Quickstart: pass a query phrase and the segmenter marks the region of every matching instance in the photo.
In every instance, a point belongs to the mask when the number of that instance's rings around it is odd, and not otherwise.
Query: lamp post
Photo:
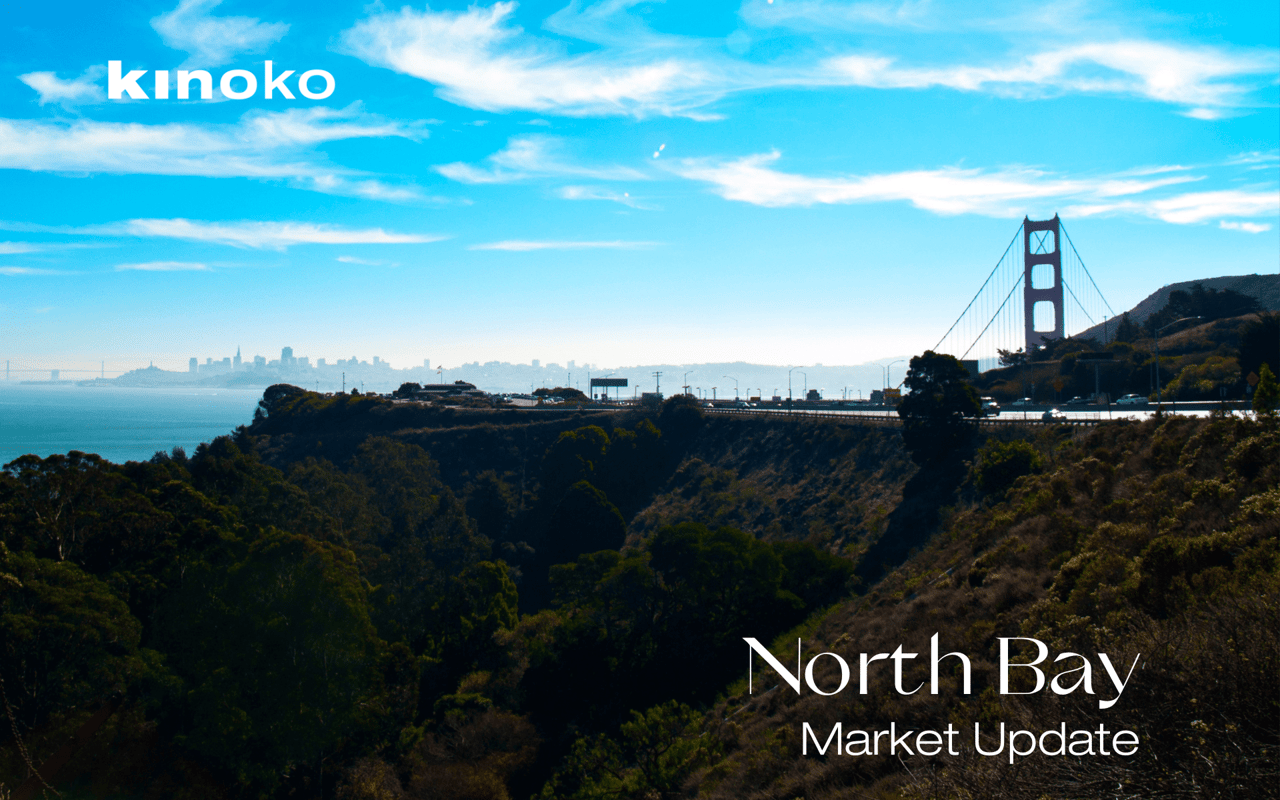
[[[808,396],[807,387],[807,373],[803,371],[801,373],[804,377],[804,394],[802,398],[807,400],[807,394]]]
[[[890,363],[886,368],[886,388],[888,388],[891,383],[888,379],[891,375],[891,371],[892,367],[898,363],[905,363],[906,359],[900,359]]]
[[[682,387],[686,395],[690,393],[689,388],[687,381],[687,375],[696,372],[691,370],[686,372],[685,371],[682,381],[684,385]]]
[[[1202,319],[1201,315],[1182,318],[1174,321],[1157,330],[1154,338],[1157,403],[1158,407],[1161,405],[1162,399],[1160,377],[1159,352],[1159,339],[1160,335],[1163,331],[1180,323],[1186,321]]]
[[[792,371],[800,369],[800,366],[789,368],[788,373],[788,402],[792,401],[792,390],[791,375]]]
[[[725,375],[724,378],[730,379],[734,380],[735,384],[735,401],[739,399],[738,390],[738,379],[731,376]]]

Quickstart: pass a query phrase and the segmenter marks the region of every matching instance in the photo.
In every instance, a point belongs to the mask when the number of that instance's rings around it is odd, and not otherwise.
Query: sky
[[[142,0],[108,4],[15,1],[0,7],[0,358],[40,368],[186,368],[187,359],[252,354],[388,360],[397,367],[495,361],[618,365],[734,361],[784,365],[851,364],[921,352],[938,341],[1000,258],[1023,218],[1060,217],[1108,303],[1120,311],[1172,281],[1280,270],[1280,4],[1255,3],[695,1],[332,3]],[[177,71],[197,74],[185,93]]]

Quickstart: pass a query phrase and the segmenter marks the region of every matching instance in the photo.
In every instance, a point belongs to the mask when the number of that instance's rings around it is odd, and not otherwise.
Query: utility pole
[[[660,393],[660,377],[663,373],[660,371],[656,371],[652,373],[655,378],[655,393]]]

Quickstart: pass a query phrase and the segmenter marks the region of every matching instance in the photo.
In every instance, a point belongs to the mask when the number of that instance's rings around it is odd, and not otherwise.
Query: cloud
[[[1087,204],[1070,208],[1068,212],[1076,216],[1089,216],[1122,213],[1137,214],[1176,224],[1195,224],[1223,217],[1241,217],[1274,216],[1280,213],[1280,195],[1273,189],[1266,191],[1244,190],[1228,190],[1188,193],[1152,200],[1133,200],[1114,203]],[[1236,223],[1224,223],[1223,227],[1230,227]]]
[[[364,114],[357,104],[342,110],[320,107],[273,112],[249,111],[237,123],[221,125],[113,123],[89,120],[57,121],[0,118],[0,168],[79,174],[105,173],[227,177],[284,180],[296,187],[320,192],[392,200],[411,200],[420,196],[416,188],[390,186],[361,173],[332,165],[310,148],[325,142],[363,138],[396,137],[418,139],[427,135],[421,126],[386,121]]]
[[[166,261],[151,262],[130,264],[120,264],[115,267],[116,271],[138,271],[161,272],[188,271],[210,271],[209,267],[202,263]]]
[[[468,250],[491,250],[519,252],[550,250],[613,249],[641,249],[659,245],[659,242],[634,241],[544,241],[510,240],[470,246]]]
[[[510,22],[515,2],[499,2],[487,7],[474,5],[463,11],[417,11],[406,6],[397,12],[379,10],[340,35],[340,50],[371,64],[435,83],[438,97],[460,105],[491,111],[527,110],[576,115],[622,115],[677,114],[710,98],[693,96],[715,84],[705,65],[670,52],[656,52],[649,48],[595,51],[571,56],[560,42],[528,36]],[[591,7],[588,14],[602,7],[609,14],[628,5],[614,2]],[[557,15],[567,25],[568,17]]]
[[[167,47],[187,52],[190,56],[187,63],[203,67],[217,66],[230,62],[239,53],[260,53],[285,36],[291,26],[284,23],[264,23],[255,18],[234,16],[214,17],[210,13],[222,0],[181,0],[175,9],[151,19],[151,25]]]
[[[12,276],[27,275],[60,275],[77,274],[63,271],[35,268],[6,266],[0,266],[0,275]]]
[[[42,246],[23,242],[9,242],[0,242],[0,254],[18,254],[23,253],[38,252],[46,248]]]
[[[828,0],[790,0],[780,3],[766,2],[762,0],[751,0],[743,3],[739,15],[752,26],[763,28],[782,27],[821,33],[833,30],[845,31],[879,27],[916,29],[933,28],[939,24],[939,9],[926,0],[910,0],[906,2],[847,2],[835,3]]]
[[[1118,34],[1116,27],[1089,17],[1087,8],[1063,21],[1063,10],[1030,13],[1020,6],[995,19],[942,13],[929,2],[831,4],[827,2],[747,3],[741,13],[749,24],[807,30],[812,36],[781,39],[773,49],[788,55],[767,63],[727,55],[723,39],[658,34],[629,12],[632,0],[608,0],[589,5],[572,3],[544,20],[543,28],[562,37],[597,45],[582,52],[569,52],[563,41],[529,35],[511,21],[516,3],[504,2],[457,11],[377,10],[340,35],[340,50],[372,64],[435,84],[437,96],[461,106],[492,111],[524,110],[577,116],[682,115],[697,119],[717,118],[701,109],[730,93],[783,87],[808,88],[851,86],[889,90],[943,88],[1021,98],[1036,98],[1071,93],[1132,96],[1183,107],[1184,115],[1206,120],[1223,118],[1253,104],[1248,95],[1273,83],[1275,51],[1184,45]],[[948,63],[937,53],[972,50],[964,45],[977,32],[996,37],[987,52],[1003,47],[1018,55],[1028,52],[1029,34],[1050,34],[1071,44],[1045,48],[984,64]],[[852,40],[847,32],[870,25],[913,31],[927,28],[935,38],[922,58],[919,36]],[[864,49],[871,40],[881,51]]]
[[[398,244],[429,243],[449,238],[444,236],[387,232],[381,228],[355,229],[301,222],[239,221],[217,222],[173,218],[169,219],[132,219],[118,222],[83,226],[53,226],[0,220],[0,230],[11,230],[68,235],[151,238],[164,238],[221,244],[245,248],[284,250],[292,245],[307,244],[347,245],[352,244]]]
[[[714,192],[725,198],[767,207],[906,201],[918,208],[945,215],[972,213],[1001,217],[1024,213],[1029,206],[1043,206],[1070,198],[1107,198],[1137,194],[1161,187],[1193,181],[1196,177],[1184,175],[1144,180],[1127,177],[1107,177],[1096,179],[1064,179],[1041,171],[1023,168],[988,171],[952,167],[868,175],[816,177],[778,171],[771,166],[782,157],[778,150],[727,161],[687,159],[669,168],[683,177],[710,183]]]
[[[575,177],[602,180],[631,180],[646,179],[645,174],[630,168],[618,166],[585,166],[571,163],[559,153],[562,148],[560,140],[553,137],[540,135],[526,135],[509,138],[507,147],[487,157],[488,167],[479,167],[461,162],[433,166],[437,172],[455,181],[471,184],[507,183],[533,177]]]
[[[1138,40],[1076,45],[1037,53],[1011,64],[992,66],[949,65],[938,67],[898,67],[894,58],[850,54],[825,62],[838,81],[849,85],[887,89],[919,89],[942,87],[965,91],[984,91],[1021,97],[1033,97],[1065,92],[1134,95],[1151,100],[1190,107],[1186,115],[1204,119],[1217,119],[1226,113],[1224,109],[1241,105],[1253,86],[1227,79],[1272,73],[1274,54],[1253,53],[1233,54],[1209,47],[1184,47]]]
[[[372,260],[343,255],[336,258],[337,262],[365,266],[398,266],[398,263],[381,260]]]
[[[1240,231],[1250,233],[1262,233],[1272,229],[1271,224],[1263,224],[1247,222],[1236,222],[1223,220],[1219,222],[1219,227],[1223,229]]]
[[[41,106],[51,103],[56,103],[68,108],[83,103],[95,103],[105,99],[105,92],[97,82],[105,73],[105,68],[101,65],[92,65],[80,77],[67,80],[59,79],[54,71],[28,73],[18,76],[19,80],[35,90],[39,96],[38,101]]]
[[[653,207],[641,203],[631,196],[629,192],[618,192],[601,187],[572,185],[563,187],[557,193],[560,198],[570,200],[596,200],[616,202],[634,208],[646,210],[652,210]]]
[[[128,236],[168,238],[221,244],[247,248],[283,250],[290,246],[302,244],[346,245],[351,244],[393,244],[426,243],[442,240],[447,237],[391,233],[380,228],[352,229],[307,223],[246,221],[236,222],[209,222],[176,218],[172,219],[135,219],[104,228]]]

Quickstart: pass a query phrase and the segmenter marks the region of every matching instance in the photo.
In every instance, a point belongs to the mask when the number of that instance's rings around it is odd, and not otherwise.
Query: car
[[[1070,406],[1087,405],[1091,403],[1091,399],[1080,396],[1076,396],[1067,401],[1066,405]]]
[[[1045,411],[1041,417],[1042,421],[1048,422],[1059,421],[1064,421],[1068,419],[1066,415],[1061,412],[1056,408],[1052,408]]]
[[[1146,396],[1135,394],[1128,394],[1119,398],[1116,402],[1117,405],[1127,405],[1144,406],[1148,405],[1148,400]]]
[[[1033,399],[1026,397],[1014,401],[1010,404],[1014,407],[1026,407],[1034,405]]]
[[[986,416],[997,416],[1000,411],[999,405],[995,399],[991,397],[980,397],[981,407],[981,413]]]

